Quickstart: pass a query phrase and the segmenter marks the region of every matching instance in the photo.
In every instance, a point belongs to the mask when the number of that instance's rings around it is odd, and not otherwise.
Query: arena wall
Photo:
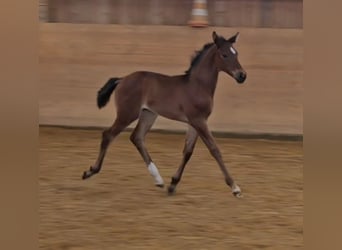
[[[193,0],[127,0],[121,1],[98,0],[87,1],[81,0],[64,1],[58,0],[40,0],[40,11],[41,21],[63,23],[85,23],[108,24],[127,24],[150,25],[186,25],[191,17],[191,12],[193,5]],[[290,28],[303,28],[303,0],[297,0],[207,0],[208,17],[210,26],[239,27]]]
[[[96,93],[109,77],[122,76],[137,70],[148,70],[172,75],[183,73],[189,66],[191,55],[206,43],[211,41],[211,34],[213,30],[227,37],[239,31],[240,37],[236,47],[240,54],[240,61],[248,73],[248,78],[245,84],[239,85],[225,73],[220,74],[216,93],[213,113],[209,120],[210,128],[216,132],[248,133],[302,134],[303,66],[303,31],[299,29],[284,29],[211,27],[202,29],[195,29],[185,26],[74,24],[66,24],[40,23],[40,73],[39,124],[44,125],[55,125],[93,127],[106,127],[111,125],[115,117],[115,108],[112,100],[105,109],[98,110],[96,106]],[[185,130],[186,125],[159,117],[154,128],[169,130]]]

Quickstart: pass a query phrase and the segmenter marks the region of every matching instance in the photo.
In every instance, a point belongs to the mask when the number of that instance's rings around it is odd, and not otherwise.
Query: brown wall
[[[88,126],[109,126],[114,118],[113,100],[106,108],[98,110],[96,106],[96,93],[110,76],[121,76],[137,70],[148,70],[168,74],[179,74],[188,68],[192,52],[201,48],[203,44],[210,41],[213,28],[194,29],[184,26],[144,26],[61,24],[41,24],[40,47],[40,111],[39,120],[41,124]],[[245,85],[238,85],[227,75],[221,72],[215,98],[214,110],[209,122],[212,130],[230,132],[302,134],[303,59],[302,30],[290,29],[272,29],[228,28],[214,28],[219,34],[229,36],[240,30],[240,39],[236,46],[240,54],[240,61],[249,74]],[[185,129],[186,125],[160,118],[154,128],[171,129]]]
[[[118,0],[114,1],[106,0],[40,0],[40,2],[48,2],[49,8],[45,10],[48,11],[48,19],[40,19],[44,21],[70,23],[91,23],[114,24],[131,24],[146,25],[150,24],[161,25],[186,25],[191,17],[191,13],[193,0]],[[302,28],[303,0],[208,0],[207,3],[209,24],[213,26],[240,27],[263,27],[286,28]],[[42,13],[42,17],[47,16]]]

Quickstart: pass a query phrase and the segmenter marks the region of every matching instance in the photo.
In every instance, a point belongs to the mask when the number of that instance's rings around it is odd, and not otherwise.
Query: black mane
[[[185,73],[187,76],[190,75],[191,71],[195,65],[199,62],[205,51],[211,47],[214,43],[213,42],[205,44],[201,50],[197,51],[195,51],[195,53],[192,57],[190,67],[185,72]]]

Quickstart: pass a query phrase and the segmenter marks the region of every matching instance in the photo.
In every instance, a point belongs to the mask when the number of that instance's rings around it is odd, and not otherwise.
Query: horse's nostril
[[[245,81],[247,76],[245,72],[239,72],[236,77],[237,82],[242,83]]]

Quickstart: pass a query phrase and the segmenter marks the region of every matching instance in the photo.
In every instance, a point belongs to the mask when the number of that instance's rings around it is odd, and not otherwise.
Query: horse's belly
[[[157,105],[154,103],[148,103],[150,104],[145,104],[141,107],[148,109],[157,114],[165,118],[169,119],[183,122],[187,122],[188,120],[184,113],[182,109],[182,107],[175,105],[165,105],[161,104]]]

